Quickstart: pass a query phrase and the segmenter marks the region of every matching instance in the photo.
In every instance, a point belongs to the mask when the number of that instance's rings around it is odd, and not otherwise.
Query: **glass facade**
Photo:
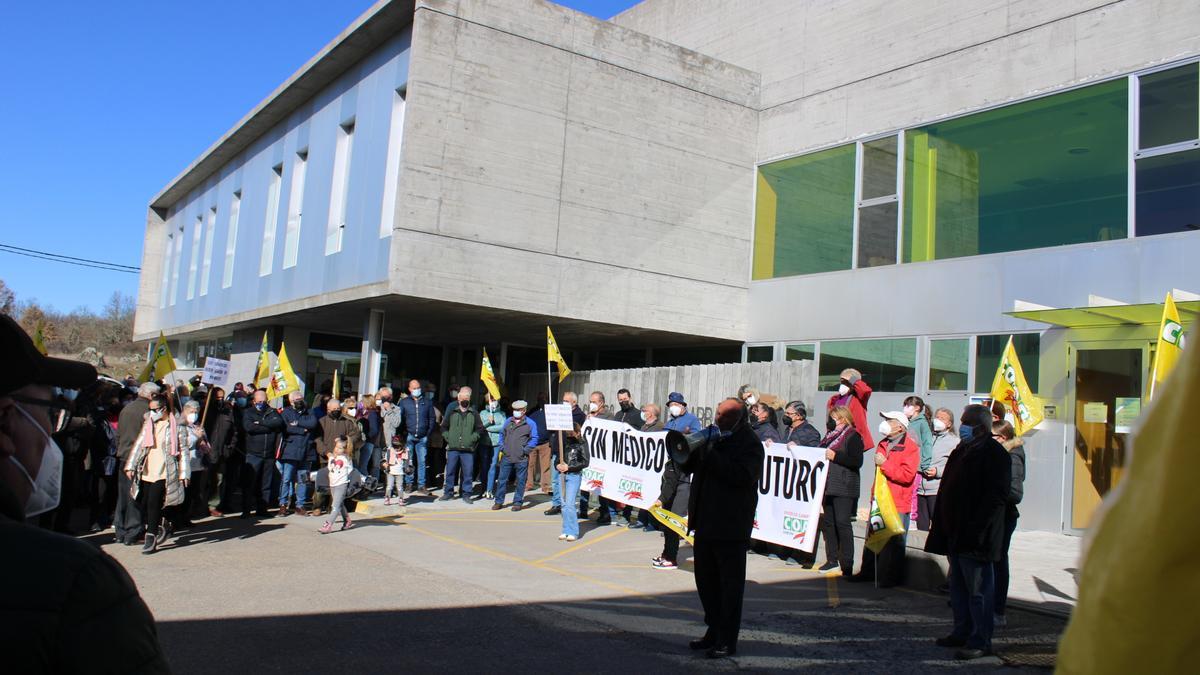
[[[951,339],[931,339],[929,345],[929,357],[928,386],[931,390],[950,391],[966,391],[968,387],[969,355],[970,340],[966,338],[955,338]]]
[[[822,341],[818,372],[818,388],[822,390],[835,390],[840,382],[840,373],[846,368],[854,368],[860,371],[865,379],[876,392],[909,392],[915,390],[916,338],[893,339],[830,341]]]
[[[979,335],[976,339],[975,390],[980,393],[989,391],[999,365],[1001,356],[1010,336],[1004,335]],[[1028,384],[1035,394],[1039,391],[1040,347],[1040,334],[1014,334],[1012,337],[1015,350]]]
[[[814,342],[805,344],[787,345],[785,357],[787,361],[802,360],[816,360],[816,351]]]
[[[768,362],[773,360],[773,354],[774,350],[772,346],[753,346],[747,347],[746,354],[746,362]]]
[[[1193,64],[1139,76],[1139,149],[1149,149],[1194,140],[1200,137],[1200,80],[1198,76],[1199,64]]]

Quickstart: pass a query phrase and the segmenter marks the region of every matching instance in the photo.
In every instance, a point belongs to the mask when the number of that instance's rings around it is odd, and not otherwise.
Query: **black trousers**
[[[117,541],[135,541],[142,535],[144,528],[144,522],[139,505],[130,495],[132,486],[137,477],[132,479],[128,478],[124,471],[120,470],[117,477],[116,509],[113,523]]]
[[[745,587],[747,540],[713,541],[696,536],[694,546],[694,573],[697,589],[704,611],[704,620],[707,627],[706,637],[715,639],[718,644],[736,648],[740,625]]]
[[[849,576],[853,573],[854,555],[854,544],[852,522],[856,512],[857,499],[853,497],[826,495],[823,500],[823,511],[820,518],[820,529],[825,541],[826,561],[839,563],[843,575]]]
[[[160,480],[152,482],[141,481],[138,502],[148,534],[156,534],[164,516],[164,504],[166,492],[166,480]]]
[[[690,483],[682,483],[677,486],[675,494],[670,504],[664,506],[675,514],[684,518],[688,517],[688,507],[690,492]],[[664,542],[663,552],[661,557],[672,562],[677,562],[678,553],[681,537],[666,526],[662,527]],[[643,510],[644,514],[648,512]]]
[[[921,531],[928,531],[930,528],[932,514],[936,503],[937,493],[929,495],[918,495],[918,520],[917,529]]]
[[[1019,517],[1008,512],[1005,522],[1005,534],[1001,559],[994,563],[994,580],[995,587],[993,607],[995,614],[1004,615],[1006,611],[1010,579],[1009,556],[1009,551],[1013,534]]]
[[[266,512],[272,503],[271,494],[276,474],[274,459],[251,454],[247,454],[242,473],[242,509],[243,513],[250,513],[252,505],[260,512]]]
[[[227,513],[234,510],[233,496],[239,488],[241,483],[241,475],[244,464],[244,455],[238,452],[232,452],[224,461],[223,472],[219,492],[218,510]]]

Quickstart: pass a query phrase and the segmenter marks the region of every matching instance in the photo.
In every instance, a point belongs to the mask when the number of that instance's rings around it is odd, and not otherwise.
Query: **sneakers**
[[[146,534],[141,554],[153,554],[157,549],[157,544],[156,535],[152,534]]]
[[[436,501],[451,501],[454,497],[453,491],[444,491],[442,496],[438,497]]]
[[[348,517],[342,526],[340,530],[348,530],[354,528],[354,523]]]
[[[495,494],[489,491],[485,491],[482,495],[482,497],[480,498],[487,500],[491,500],[495,498]]]
[[[550,516],[556,516],[561,514],[562,510],[560,506],[553,506],[545,511],[543,515]]]
[[[392,502],[390,497],[385,497],[383,504],[386,506],[391,506]]]
[[[332,532],[332,522],[327,521],[320,527],[318,531],[322,534],[328,534]]]
[[[660,570],[674,570],[678,568],[678,564],[674,562],[661,557],[652,560],[652,568]]]
[[[577,540],[577,537],[574,535],[566,535],[564,539],[567,542],[573,542]]]
[[[830,574],[836,571],[840,571],[840,565],[836,562],[830,561],[820,567],[817,571],[822,574]]]
[[[566,540],[566,539],[568,535],[564,533],[558,536],[558,540],[562,541]]]

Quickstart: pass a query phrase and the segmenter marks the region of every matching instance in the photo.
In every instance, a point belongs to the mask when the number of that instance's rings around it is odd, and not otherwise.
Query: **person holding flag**
[[[1027,431],[1038,425],[1045,418],[1041,401],[1032,394],[1024,375],[1011,336],[1001,355],[1001,359],[992,383],[991,394],[993,401],[1001,404],[1005,411],[1005,419],[1010,417],[1016,436],[1022,436]],[[991,430],[991,422],[979,429],[972,427],[972,432],[988,436]]]
[[[872,532],[865,543],[861,568],[858,574],[845,579],[852,582],[876,581],[878,587],[889,587],[902,584],[905,571],[906,533],[909,523],[909,507],[915,487],[915,479],[921,453],[914,439],[908,434],[909,418],[903,411],[890,411],[879,414],[883,418],[878,427],[880,438],[874,454],[874,462],[878,469],[873,494],[882,512],[891,502],[891,509],[897,511],[900,523],[899,534],[888,529]]]
[[[138,377],[138,381],[145,382],[155,379],[165,381],[177,368],[163,333],[161,332],[155,344],[150,358]]]

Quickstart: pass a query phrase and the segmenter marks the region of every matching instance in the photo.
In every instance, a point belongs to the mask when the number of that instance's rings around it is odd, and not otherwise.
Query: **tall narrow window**
[[[861,160],[859,167],[861,184],[858,205],[857,268],[896,264],[898,217],[897,179],[898,171],[898,144],[895,135],[862,143]]]
[[[231,203],[222,281],[222,288],[230,288],[233,282],[233,277],[240,210],[241,191],[235,191]]]
[[[283,268],[286,269],[295,266],[297,262],[302,213],[306,168],[308,154],[307,150],[302,150],[296,154],[293,164],[288,210],[288,216],[285,237]]]
[[[1135,153],[1135,235],[1140,236],[1200,230],[1200,65],[1193,63],[1184,66],[1138,76],[1138,149]]]
[[[349,171],[355,125],[353,119],[338,127],[334,161],[329,214],[324,254],[329,255],[341,251],[343,235],[346,225],[349,184]]]
[[[180,266],[182,255],[182,245],[184,234],[184,229],[181,225],[178,229],[174,237],[174,248],[170,286],[170,306],[176,305]]]
[[[394,226],[397,200],[405,109],[406,88],[401,88],[394,92],[388,140],[382,209],[380,221],[380,238],[391,236]]]
[[[203,216],[197,216],[194,223],[190,250],[188,276],[187,291],[186,299],[190,300],[194,299],[198,268],[200,257],[200,251],[203,223]]]
[[[214,232],[215,228],[217,213],[217,207],[213,206],[209,211],[206,221],[204,240],[204,248],[199,295],[202,297],[207,295],[209,284],[212,260]]]
[[[165,243],[165,249],[162,262],[162,275],[161,284],[159,288],[160,296],[160,308],[166,308],[168,301],[170,276],[174,241],[174,236],[168,226]]]
[[[279,164],[272,168],[272,173],[267,197],[266,218],[264,226],[262,254],[261,252],[259,276],[264,276],[270,273],[273,265],[273,258],[275,246],[275,238],[279,214],[279,201],[282,179],[283,165]]]

